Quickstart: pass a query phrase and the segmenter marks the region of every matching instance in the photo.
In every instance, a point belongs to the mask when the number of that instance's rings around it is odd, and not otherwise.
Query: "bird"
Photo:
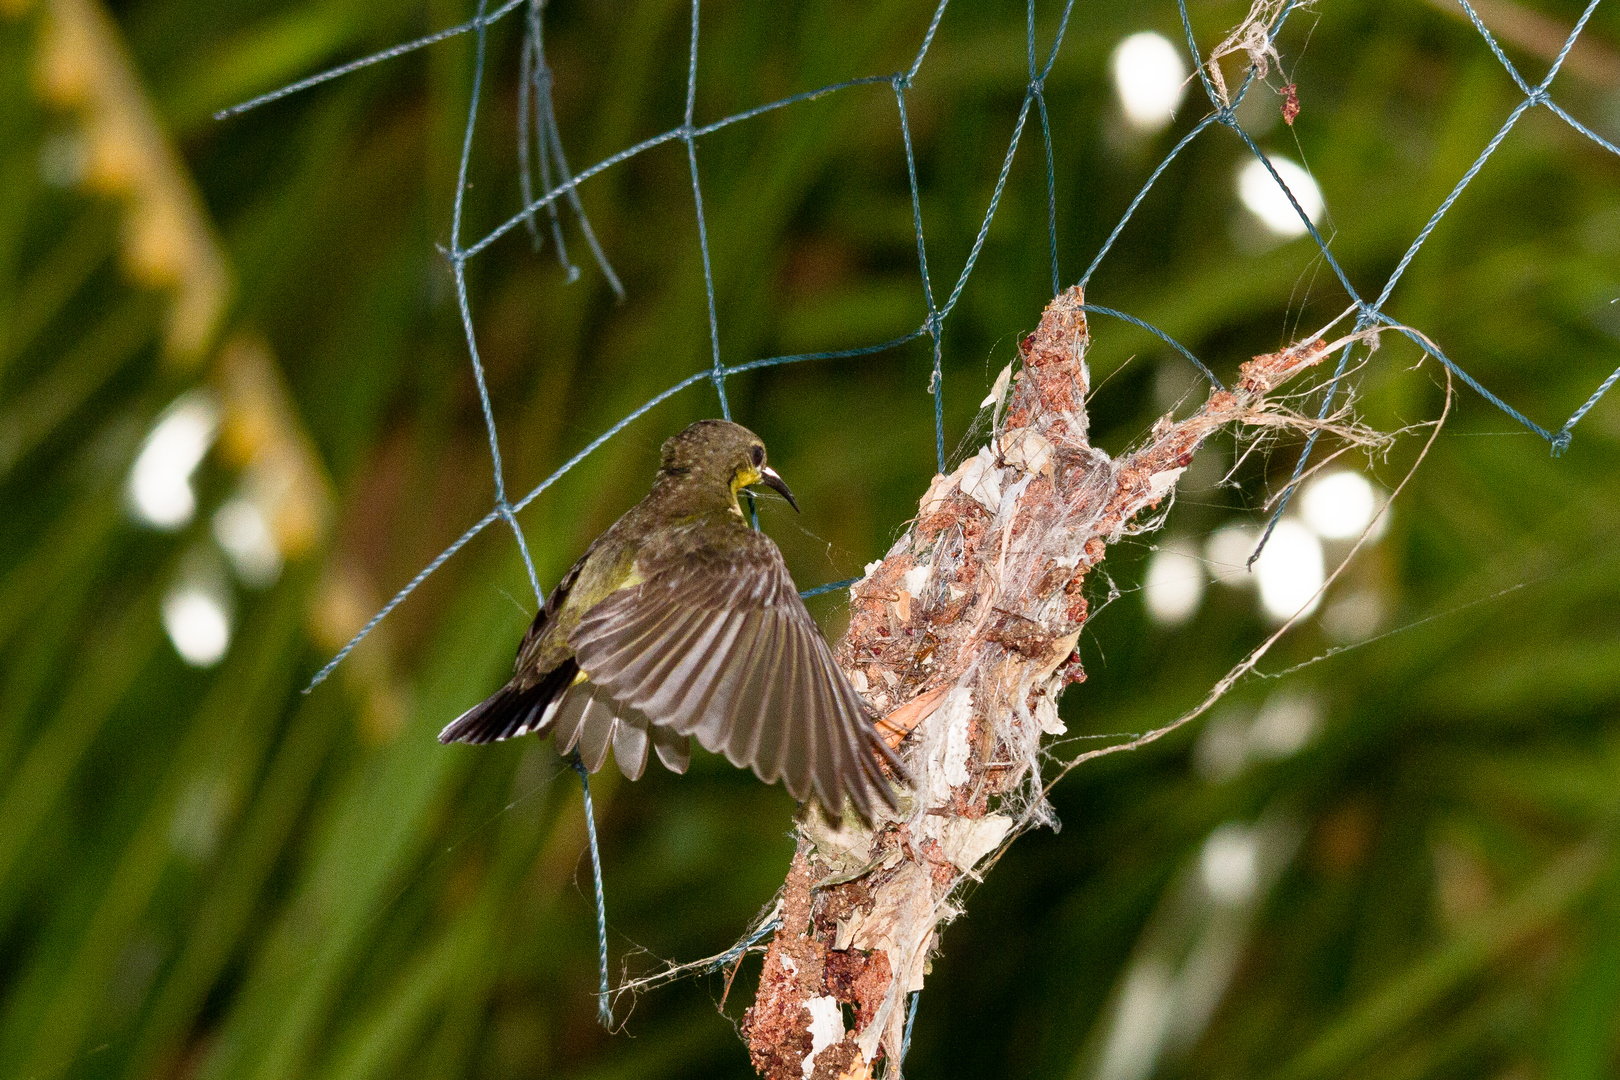
[[[442,729],[440,742],[482,744],[532,734],[553,736],[559,754],[574,752],[591,773],[603,767],[609,746],[624,777],[640,778],[651,753],[675,774],[687,771],[691,739],[771,784],[779,780],[800,803],[812,794],[829,817],[840,818],[846,801],[870,824],[876,802],[897,811],[898,801],[878,759],[904,784],[911,781],[903,765],[878,732],[864,702],[840,667],[801,598],[774,541],[746,521],[738,494],[759,483],[773,488],[798,512],[797,500],[779,474],[767,464],[764,442],[750,430],[725,419],[694,423],[665,441],[651,491],[595,540],[551,592],[521,641],[510,681]]]

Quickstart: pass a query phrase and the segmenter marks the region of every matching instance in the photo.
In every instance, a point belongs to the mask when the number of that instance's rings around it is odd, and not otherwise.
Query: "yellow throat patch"
[[[743,516],[738,498],[740,491],[744,488],[757,483],[763,479],[763,474],[758,468],[751,466],[743,466],[734,476],[730,484],[731,504],[731,510],[739,516]]]

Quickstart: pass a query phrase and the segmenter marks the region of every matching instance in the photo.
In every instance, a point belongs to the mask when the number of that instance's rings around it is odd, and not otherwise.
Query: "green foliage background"
[[[406,702],[399,725],[366,721],[359,680],[299,692],[331,650],[307,629],[329,565],[351,566],[385,599],[491,505],[488,453],[444,259],[473,49],[465,37],[219,124],[210,112],[330,64],[469,17],[463,3],[124,0],[111,8],[140,76],[224,242],[238,286],[228,324],[266,335],[337,496],[332,536],[264,593],[240,592],[234,647],[211,672],[182,665],[159,628],[158,600],[234,479],[216,460],[200,476],[204,514],[179,538],[140,530],[123,511],[122,484],[140,435],[195,380],[159,359],[163,296],[133,287],[116,260],[119,201],[44,179],[41,151],[79,121],[40,102],[32,80],[43,5],[0,23],[0,872],[0,1075],[36,1078],[675,1077],[750,1074],[732,1025],[751,995],[748,963],[719,1016],[723,974],[646,995],[616,1037],[594,1027],[595,937],[578,789],[547,745],[441,748],[436,729],[497,684],[533,603],[509,534],[490,528],[390,617],[385,682]],[[1131,958],[1190,931],[1175,898],[1212,829],[1283,808],[1301,828],[1298,848],[1241,933],[1241,963],[1205,1030],[1158,1062],[1158,1077],[1601,1077],[1620,1071],[1620,629],[1619,401],[1594,409],[1562,460],[1468,392],[1353,581],[1383,591],[1395,635],[1232,695],[1231,710],[1255,709],[1279,686],[1326,703],[1326,727],[1304,751],[1215,784],[1193,767],[1196,732],[1080,768],[1052,795],[1064,829],[1025,837],[968,898],[922,996],[908,1076],[1091,1076]],[[728,129],[699,144],[725,360],[852,346],[904,334],[924,316],[894,98],[885,85],[842,92]],[[630,297],[620,306],[591,266],[575,284],[516,232],[468,265],[512,491],[525,491],[612,422],[709,359],[702,277],[683,148],[673,142],[587,182],[581,196]],[[1391,307],[1520,409],[1555,427],[1616,364],[1620,313],[1620,164],[1537,109],[1510,137],[1429,241]],[[1336,0],[1293,20],[1282,48],[1305,111],[1289,130],[1265,87],[1245,119],[1267,147],[1307,162],[1326,192],[1334,250],[1358,285],[1371,291],[1519,98],[1470,25],[1428,4]],[[803,587],[859,574],[896,536],[934,471],[928,349],[918,343],[875,358],[796,365],[731,380],[734,415],[763,434],[806,511],[763,515]],[[596,781],[615,973],[723,950],[769,902],[790,854],[790,798],[706,757],[686,777]],[[1240,218],[1231,183],[1242,147],[1215,130],[1169,170],[1092,284],[1091,298],[1151,320],[1224,372],[1338,312],[1345,302],[1306,240],[1267,247]],[[935,287],[954,279],[976,231],[1025,87],[1023,7],[1004,3],[950,8],[910,97]],[[1124,134],[1107,86],[1107,54],[1124,34],[1153,27],[1179,40],[1173,4],[1082,3],[1050,80],[1063,281],[1073,282],[1170,142],[1201,115],[1193,94],[1172,129],[1143,143]],[[906,67],[929,20],[926,3],[708,4],[696,100],[701,121],[827,82]],[[576,169],[680,121],[690,9],[672,0],[588,0],[546,13],[561,131]],[[1064,702],[1075,733],[1144,731],[1190,706],[1267,630],[1248,595],[1218,589],[1188,626],[1156,629],[1133,592],[1150,539],[1119,546],[1107,566],[1126,594],[1097,617],[1081,646],[1091,677]],[[986,387],[1049,298],[1044,167],[1031,131],[944,347],[947,445],[965,437]],[[544,494],[521,518],[544,585],[644,490],[661,438],[716,406],[701,385],[662,405]],[[1097,441],[1118,452],[1173,400],[1188,373],[1146,334],[1107,321],[1094,325]],[[471,165],[469,237],[518,206],[514,138],[517,19],[491,32],[489,90]],[[1359,379],[1364,417],[1386,430],[1438,415],[1442,382],[1389,334]],[[1596,60],[1554,84],[1557,100],[1612,139],[1620,129],[1620,8],[1603,6],[1585,34]],[[1169,528],[1192,536],[1256,509],[1294,460],[1288,446],[1181,500]],[[1241,3],[1194,5],[1206,50],[1243,16]],[[1273,672],[1333,644],[1309,623],[1273,652]],[[1492,9],[1571,25],[1577,6]],[[1410,437],[1378,471],[1392,487],[1416,454]],[[1056,5],[1041,4],[1040,41],[1055,32]]]

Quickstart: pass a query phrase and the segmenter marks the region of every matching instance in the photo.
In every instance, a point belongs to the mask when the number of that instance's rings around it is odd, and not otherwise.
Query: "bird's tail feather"
[[[569,658],[532,686],[519,688],[509,683],[447,725],[438,736],[441,743],[458,742],[480,744],[503,740],[533,732],[546,733],[554,721],[558,705],[578,674],[577,664]]]

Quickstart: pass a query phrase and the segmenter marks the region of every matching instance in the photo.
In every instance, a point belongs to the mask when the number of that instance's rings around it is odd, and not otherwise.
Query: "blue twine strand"
[[[599,955],[598,1019],[605,1028],[611,1030],[613,1018],[609,998],[609,986],[606,915],[600,856],[594,812],[589,783],[589,774],[577,752],[569,755],[569,762],[579,776],[581,784],[588,843],[593,872]]]
[[[806,599],[842,589],[852,585],[861,580],[861,578],[848,578],[799,592],[801,599]]]
[[[482,12],[472,20],[380,51],[347,63],[329,69],[214,113],[214,120],[224,120],[381,62],[396,58],[459,35],[493,24],[523,4],[527,0],[509,0],[493,13],[486,16]]]
[[[1155,326],[1125,312],[1102,306],[1082,303],[1081,308],[1085,312],[1102,314],[1114,317],[1148,331],[1170,346],[1191,362],[1216,389],[1225,389],[1224,385],[1208,366],[1183,345]]]
[[[914,991],[910,996],[907,1018],[904,1030],[898,1064],[903,1066],[904,1059],[908,1054],[920,996],[920,991]]]

